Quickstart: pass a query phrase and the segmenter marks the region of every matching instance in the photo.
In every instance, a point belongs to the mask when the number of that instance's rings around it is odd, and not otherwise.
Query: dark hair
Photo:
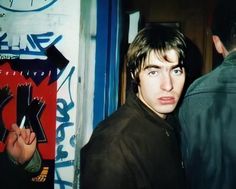
[[[168,57],[166,55],[166,51],[173,49],[176,51],[179,58],[179,62],[183,68],[185,66],[184,62],[186,46],[185,39],[184,35],[178,30],[175,28],[170,27],[161,25],[156,25],[152,26],[148,26],[141,30],[130,45],[128,50],[127,57],[127,66],[129,71],[133,76],[133,81],[137,86],[139,83],[139,74],[144,63],[151,51],[155,51],[159,57],[164,59],[164,60],[168,61]],[[135,90],[136,93],[136,89]]]
[[[216,7],[213,14],[212,27],[211,25],[212,30],[212,34],[215,35],[219,36],[219,37],[227,50],[229,51],[236,47],[236,1],[234,0],[218,0]]]

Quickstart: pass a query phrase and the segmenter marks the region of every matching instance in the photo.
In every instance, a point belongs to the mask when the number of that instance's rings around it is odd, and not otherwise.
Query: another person
[[[236,176],[235,172],[236,168],[236,87],[236,0],[224,0],[218,5],[213,16],[212,29],[212,37],[216,50],[224,56],[224,61],[216,69],[196,80],[189,88],[185,96],[179,112],[179,116],[182,132],[181,136],[182,140],[182,150],[187,179],[189,188],[194,189],[232,189],[236,188]]]
[[[186,45],[184,35],[177,30],[169,27],[161,26],[153,26],[142,29],[131,44],[128,51],[128,69],[132,77],[135,86],[134,91],[129,94],[125,104],[109,117],[100,123],[93,133],[89,142],[81,149],[80,178],[80,189],[175,189],[185,189],[184,172],[182,166],[181,156],[175,131],[173,127],[167,123],[166,118],[175,108],[178,102],[182,92],[185,80],[185,66],[184,62]]]
[[[7,189],[26,188],[31,185],[29,185],[31,176],[39,171],[41,167],[41,159],[36,147],[37,140],[36,139],[35,133],[30,131],[30,129],[20,129],[16,124],[12,124],[12,129],[9,133],[6,140],[5,151],[0,154],[0,188]]]

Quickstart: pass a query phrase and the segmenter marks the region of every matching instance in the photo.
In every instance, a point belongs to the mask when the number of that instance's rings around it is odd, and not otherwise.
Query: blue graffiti
[[[49,47],[56,44],[62,39],[62,35],[56,36],[55,36],[53,32],[45,32],[47,33],[37,34],[28,34],[26,37],[27,44],[22,44],[22,36],[19,36],[18,40],[14,46],[10,44],[11,43],[7,41],[7,33],[3,33],[0,37],[0,54],[4,54],[21,55],[27,55],[44,56],[45,54],[45,50]]]
[[[70,109],[72,109],[74,106],[74,104],[72,100],[71,102],[67,104],[68,103],[64,100],[66,99],[57,99],[57,110],[61,115],[62,116],[58,116],[56,120],[60,122],[64,122],[68,121],[70,117],[69,118],[69,113],[68,113]],[[62,107],[60,105],[61,103]]]
[[[46,9],[53,5],[58,0],[20,0],[22,1],[16,0],[12,0],[8,1],[6,0],[2,0],[0,3],[0,7],[8,11],[17,12],[28,12],[41,11]]]
[[[73,74],[75,70],[75,67],[72,67],[68,75],[58,88],[57,92],[58,91],[61,89],[65,82],[68,82],[68,90],[70,98],[70,103],[73,104],[74,104],[73,99],[72,101],[71,90],[71,79]]]
[[[68,152],[67,151],[63,151],[63,145],[59,145],[58,144],[57,149],[56,153],[57,151],[56,158],[56,162],[58,160],[62,160],[66,158],[67,156],[68,158]]]
[[[75,148],[76,146],[76,135],[72,135],[74,136],[71,136],[70,141],[70,145]]]
[[[74,126],[75,125],[71,122],[68,122],[64,123],[60,124],[60,125],[57,129],[57,135],[56,140],[57,144],[59,144],[64,141],[65,137],[65,128],[68,127]]]
[[[58,170],[60,168],[69,167],[74,166],[74,162],[72,159],[71,161],[67,161],[58,163],[56,163],[56,168],[57,168],[55,173],[56,176],[54,177],[58,178],[54,180],[54,183],[59,185],[60,187],[60,189],[65,189],[66,186],[68,186],[72,188],[73,186],[73,184],[74,183],[70,182],[63,180],[62,179]]]
[[[66,90],[64,89],[69,94],[69,98],[68,99],[58,98],[57,101],[57,108],[58,114],[56,120],[61,124],[57,127],[56,136],[56,140],[57,144],[56,151],[55,178],[54,183],[58,185],[60,189],[64,189],[66,186],[73,187],[73,183],[65,180],[61,177],[59,170],[61,168],[70,167],[70,166],[74,167],[74,160],[68,161],[62,161],[68,157],[69,153],[65,148],[64,144],[62,143],[65,141],[66,137],[66,128],[74,126],[74,123],[70,121],[70,116],[69,111],[74,108],[74,102],[72,98],[71,91],[71,79],[73,74],[75,70],[75,67],[72,67],[66,78],[65,78],[61,84],[58,88],[58,92],[59,91],[64,87],[66,87]],[[72,148],[75,148],[75,135],[71,135],[73,136],[70,136],[70,144]]]

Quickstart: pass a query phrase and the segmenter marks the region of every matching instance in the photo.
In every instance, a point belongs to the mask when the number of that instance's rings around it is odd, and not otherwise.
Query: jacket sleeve
[[[40,156],[38,150],[36,149],[31,159],[27,162],[22,165],[20,165],[15,161],[13,157],[11,157],[8,153],[8,159],[10,160],[11,164],[15,164],[13,165],[18,166],[25,170],[26,172],[30,173],[34,173],[38,172],[41,168],[42,161]]]
[[[35,173],[39,171],[41,169],[42,161],[41,157],[37,149],[36,150],[33,156],[30,161],[26,164],[24,168],[27,172],[31,173]]]
[[[119,141],[116,140],[110,143],[104,145],[97,141],[91,145],[89,144],[84,147],[81,151],[80,178],[80,189],[126,189],[130,189],[134,188],[130,172],[126,161],[123,152],[123,148]]]
[[[40,170],[41,166],[41,158],[37,150],[36,151],[34,155],[30,161],[23,165],[20,165],[13,161],[5,151],[1,153],[0,154],[0,165],[1,169],[0,170],[0,188],[19,188],[22,186],[26,187],[31,181],[31,177],[36,175]]]

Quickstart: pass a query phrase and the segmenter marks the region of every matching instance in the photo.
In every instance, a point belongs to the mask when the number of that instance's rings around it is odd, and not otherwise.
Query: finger
[[[6,145],[7,149],[12,148],[13,148],[18,139],[18,135],[14,132],[9,132],[9,133],[6,140]]]
[[[38,142],[36,140],[36,136],[34,132],[30,133],[29,145],[30,144],[34,142]]]
[[[20,129],[20,135],[24,141],[25,141],[25,140],[27,133],[26,135],[26,130],[23,128],[24,129]]]
[[[28,144],[30,139],[30,129],[21,129],[21,136],[26,144]]]
[[[12,131],[16,133],[18,135],[20,135],[21,131],[17,125],[18,124],[13,123],[15,124],[12,124],[11,129],[12,127]]]
[[[26,129],[26,139],[25,140],[28,145],[30,142],[30,137],[31,133],[30,129]]]

